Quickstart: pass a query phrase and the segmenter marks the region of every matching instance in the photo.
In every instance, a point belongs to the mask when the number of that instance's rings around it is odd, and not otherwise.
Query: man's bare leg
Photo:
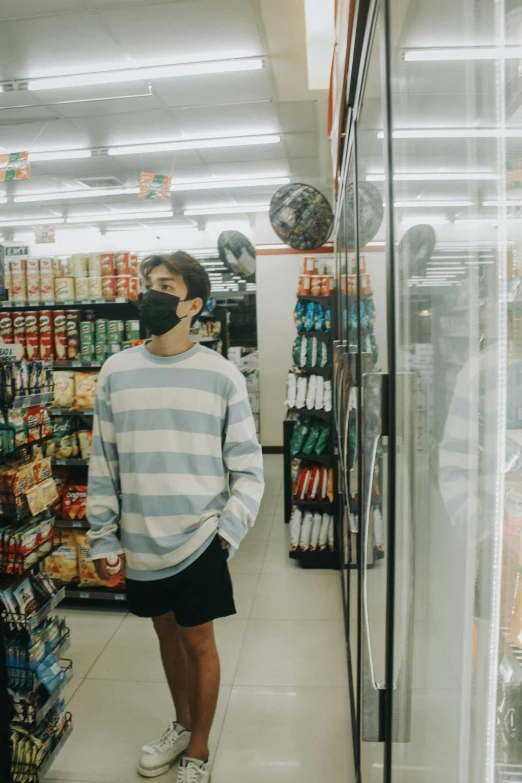
[[[192,702],[190,690],[192,679],[185,646],[181,633],[182,629],[178,626],[174,614],[170,613],[152,619],[159,641],[160,649],[163,666],[176,711],[176,720],[184,728],[190,731],[192,727],[190,706]]]
[[[179,627],[181,637],[184,643],[187,656],[189,670],[190,694],[189,698],[192,723],[192,736],[185,754],[189,757],[205,761],[209,759],[209,735],[213,723],[219,691],[220,679],[220,665],[218,653],[215,642],[213,622],[209,622],[203,625],[189,628],[185,627]]]

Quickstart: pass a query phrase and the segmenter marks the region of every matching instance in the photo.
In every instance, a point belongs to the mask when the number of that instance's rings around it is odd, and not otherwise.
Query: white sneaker
[[[177,723],[173,721],[164,733],[161,738],[142,748],[142,755],[137,770],[139,774],[145,777],[155,777],[163,774],[169,771],[174,765],[181,754],[185,751],[189,744],[191,736],[190,732],[184,729]]]
[[[210,772],[208,763],[187,757],[182,757],[180,760],[178,770],[177,779],[176,783],[209,783],[210,779]]]

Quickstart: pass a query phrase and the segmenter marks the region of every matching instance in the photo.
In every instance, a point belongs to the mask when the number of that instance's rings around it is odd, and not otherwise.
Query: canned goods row
[[[113,299],[117,297],[134,300],[138,300],[139,290],[139,281],[137,277],[125,276],[81,277],[64,276],[55,278],[55,300],[60,301],[81,301],[89,299]]]

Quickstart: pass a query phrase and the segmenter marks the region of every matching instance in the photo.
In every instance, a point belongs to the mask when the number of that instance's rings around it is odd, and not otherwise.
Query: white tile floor
[[[213,766],[212,783],[319,783],[349,783],[353,780],[345,652],[339,574],[327,571],[303,571],[287,557],[287,530],[283,523],[282,457],[265,457],[267,488],[258,522],[231,563],[238,616],[215,623],[222,664],[222,685],[211,740]],[[72,636],[71,653],[76,674],[68,693],[75,731],[52,768],[47,783],[132,783],[143,780],[134,770],[141,745],[160,735],[173,713],[151,624],[117,610],[65,609]],[[175,769],[158,780],[175,783]]]

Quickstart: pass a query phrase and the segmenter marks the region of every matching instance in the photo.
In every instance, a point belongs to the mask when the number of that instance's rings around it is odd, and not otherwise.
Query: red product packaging
[[[315,258],[311,257],[305,257],[303,265],[303,273],[306,275],[313,275],[315,272]]]
[[[48,310],[39,310],[39,332],[40,360],[47,361],[54,359],[54,349],[53,330],[52,311]]]
[[[26,357],[28,361],[36,361],[39,357],[39,327],[38,329],[39,316],[38,311],[34,310],[25,312],[26,353]]]
[[[110,299],[115,298],[116,294],[116,277],[112,276],[103,276],[101,281],[102,283],[102,295],[104,299]]]
[[[130,297],[130,283],[131,279],[129,275],[125,276],[121,276],[117,277],[116,282],[116,297],[122,297],[129,299]]]
[[[333,291],[333,277],[329,275],[322,277],[321,282],[321,296],[329,296]]]
[[[39,407],[32,407],[28,409],[25,416],[27,424],[28,434],[28,443],[39,441],[41,438],[41,408]]]
[[[13,320],[12,313],[8,312],[0,312],[0,339],[2,344],[12,344],[14,339],[13,332]]]
[[[102,277],[107,276],[114,276],[116,271],[115,258],[115,254],[107,253],[100,254],[101,274]]]
[[[118,277],[123,276],[128,276],[130,273],[130,253],[116,253],[115,256],[115,260],[116,274]]]
[[[130,254],[129,259],[129,273],[131,276],[138,277],[139,273],[139,267],[138,256],[135,254]]]
[[[129,298],[132,300],[138,300],[139,294],[139,277],[131,277],[130,281],[129,294]]]
[[[79,359],[81,351],[80,344],[80,316],[81,314],[79,310],[69,310],[66,314],[66,324],[67,346],[66,355],[68,360],[75,360]]]
[[[22,359],[25,358],[26,337],[25,312],[15,311],[12,313],[13,323],[13,334],[14,344],[22,345]]]
[[[62,361],[66,359],[67,336],[66,331],[66,315],[65,311],[57,310],[53,312],[53,317],[52,325],[54,337],[54,352],[57,360]]]
[[[298,295],[306,295],[310,294],[311,280],[311,275],[300,275],[298,281]]]
[[[63,498],[63,520],[82,520],[86,518],[87,489],[87,485],[69,485],[65,491]]]

